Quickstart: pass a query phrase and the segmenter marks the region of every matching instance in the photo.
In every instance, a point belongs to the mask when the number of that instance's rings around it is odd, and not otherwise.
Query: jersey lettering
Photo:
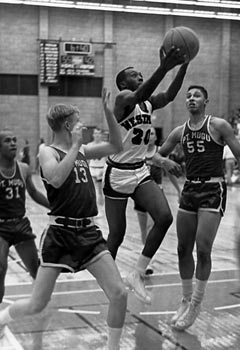
[[[137,135],[132,138],[132,143],[135,145],[139,145],[143,142],[146,146],[148,144],[150,136],[150,129],[149,129],[145,132],[145,136],[143,130],[138,128],[134,128],[133,130],[133,134],[135,135]]]
[[[13,187],[8,187],[4,190],[6,190],[6,194],[5,198],[8,200],[10,200],[14,198],[20,198],[19,189],[19,187],[17,186]]]
[[[204,142],[204,140],[198,140],[196,143],[195,148],[194,145],[194,141],[189,141],[185,144],[187,144],[188,153],[194,153],[196,151],[200,153],[205,151]]]
[[[86,171],[84,167],[77,167],[79,168],[74,167],[74,171],[76,176],[75,181],[75,183],[86,183],[88,182],[87,175]]]

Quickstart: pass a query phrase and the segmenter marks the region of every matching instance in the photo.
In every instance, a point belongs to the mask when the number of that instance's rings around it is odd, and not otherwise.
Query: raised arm
[[[152,95],[150,99],[151,105],[152,103],[153,110],[161,108],[165,106],[170,102],[174,100],[182,85],[187,69],[189,63],[184,63],[180,68],[176,76],[168,88],[166,92],[160,92],[160,93],[156,95]]]
[[[34,183],[32,178],[32,174],[29,166],[26,164],[21,163],[21,167],[22,173],[23,173],[25,178],[26,186],[27,191],[33,200],[39,204],[47,208],[49,208],[49,203],[46,196],[41,192],[37,189]]]
[[[102,101],[104,113],[106,118],[109,130],[109,141],[99,145],[89,145],[91,144],[84,145],[85,154],[88,159],[94,158],[100,158],[114,153],[119,152],[123,149],[122,142],[121,133],[116,119],[110,106],[110,94],[104,87],[102,94]]]
[[[165,56],[162,47],[160,50],[160,65],[151,76],[151,77],[142,83],[135,91],[127,90],[123,90],[117,95],[115,103],[114,112],[118,120],[122,117],[127,107],[131,108],[137,104],[149,99],[152,94],[163,79],[168,71],[172,69],[176,66],[184,62],[184,57],[180,56],[179,49],[173,47]]]
[[[80,148],[82,144],[83,137],[82,132],[83,134],[83,126],[79,121],[74,127],[71,132],[72,136],[72,145],[64,158],[60,161],[59,157],[56,151],[51,147],[47,146],[40,150],[39,160],[43,173],[44,177],[53,187],[58,188],[64,183],[71,171],[74,166],[74,163],[77,157]]]

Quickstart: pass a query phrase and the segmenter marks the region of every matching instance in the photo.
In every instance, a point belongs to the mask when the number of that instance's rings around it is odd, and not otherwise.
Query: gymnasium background
[[[186,26],[192,28],[198,35],[200,42],[200,50],[197,56],[190,64],[182,89],[173,103],[155,113],[154,124],[163,138],[176,126],[183,122],[187,116],[185,106],[185,91],[190,84],[200,84],[205,86],[209,93],[210,102],[207,109],[207,113],[228,119],[240,107],[240,70],[239,65],[240,43],[240,5],[238,1],[231,1],[227,7],[221,6],[228,1],[152,1],[88,1],[34,0],[0,0],[0,128],[8,126],[14,129],[19,139],[19,151],[24,143],[24,139],[28,139],[30,144],[31,163],[34,168],[37,145],[41,136],[47,143],[51,141],[51,133],[46,122],[46,112],[51,105],[59,102],[77,105],[80,109],[83,122],[89,127],[89,141],[91,137],[91,131],[94,126],[106,129],[101,106],[101,90],[104,85],[111,91],[113,100],[117,92],[115,85],[115,75],[126,66],[133,66],[142,72],[145,79],[156,69],[159,63],[159,48],[167,30],[175,26]],[[168,73],[158,89],[165,90],[176,73],[176,69]]]

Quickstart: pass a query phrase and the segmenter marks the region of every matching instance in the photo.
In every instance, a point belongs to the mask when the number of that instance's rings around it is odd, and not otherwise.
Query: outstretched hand
[[[182,174],[182,169],[180,165],[176,162],[168,158],[166,158],[164,164],[164,166],[163,166],[165,170],[171,174],[177,176],[175,177],[180,177]]]
[[[86,130],[86,126],[85,128],[81,122],[77,122],[75,126],[73,128],[71,132],[72,136],[72,143],[74,144],[78,144],[79,146],[80,147],[83,141],[83,130]]]
[[[160,60],[162,68],[166,69],[166,71],[168,71],[174,68],[175,66],[183,64],[188,64],[187,56],[185,55],[180,54],[180,49],[173,46],[172,47],[169,51],[170,52],[166,53],[164,48],[163,45],[160,49]]]
[[[104,111],[106,116],[108,115],[112,115],[113,114],[112,109],[110,103],[110,95],[111,95],[109,91],[104,87],[102,90],[102,102]]]

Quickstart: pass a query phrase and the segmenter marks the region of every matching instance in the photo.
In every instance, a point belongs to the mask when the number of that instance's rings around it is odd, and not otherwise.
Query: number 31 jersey
[[[25,214],[25,195],[26,187],[24,179],[21,173],[19,164],[16,162],[14,174],[10,177],[5,177],[0,171],[0,219],[7,219],[19,217],[23,217]]]
[[[135,163],[143,160],[146,154],[151,130],[151,120],[152,106],[149,101],[144,101],[145,110],[141,109],[139,105],[137,104],[132,112],[125,118],[119,122],[119,126],[121,130],[122,139],[123,145],[123,149],[121,152],[111,155],[109,158],[115,162],[120,163]]]

